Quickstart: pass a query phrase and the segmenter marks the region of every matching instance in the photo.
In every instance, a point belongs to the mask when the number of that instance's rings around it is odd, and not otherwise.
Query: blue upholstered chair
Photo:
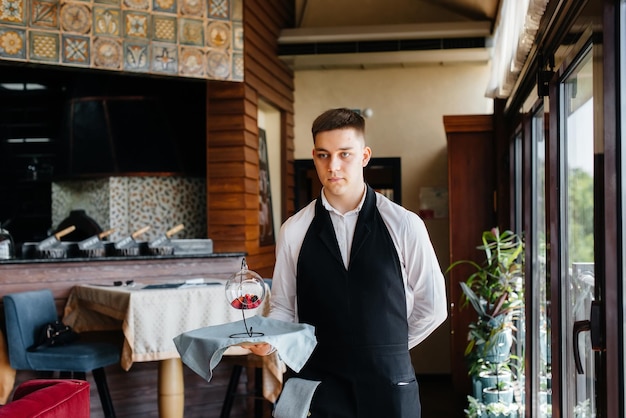
[[[35,350],[29,350],[35,343],[41,329],[44,325],[58,319],[54,298],[49,289],[8,294],[3,297],[6,325],[6,334],[10,364],[14,369],[41,372],[54,372],[69,373],[78,378],[85,379],[86,372],[92,372],[95,380],[102,405],[103,411],[106,417],[115,417],[114,411],[105,375],[104,367],[120,362],[121,346],[107,342],[85,341],[78,340],[67,345],[39,348]]]

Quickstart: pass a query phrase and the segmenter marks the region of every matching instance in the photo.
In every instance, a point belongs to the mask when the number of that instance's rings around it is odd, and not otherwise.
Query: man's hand
[[[243,343],[239,345],[243,348],[250,350],[254,354],[261,356],[265,356],[270,354],[274,351],[274,347],[267,343]]]

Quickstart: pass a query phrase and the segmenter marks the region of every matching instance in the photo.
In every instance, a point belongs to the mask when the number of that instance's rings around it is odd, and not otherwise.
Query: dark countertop
[[[84,257],[59,258],[41,259],[30,259],[19,258],[4,260],[0,260],[0,265],[11,264],[33,264],[66,263],[92,263],[116,261],[149,260],[164,260],[168,259],[173,260],[191,258],[197,259],[202,258],[216,258],[239,257],[246,256],[246,252],[231,252],[228,253],[194,254],[175,255],[149,255],[127,256]]]

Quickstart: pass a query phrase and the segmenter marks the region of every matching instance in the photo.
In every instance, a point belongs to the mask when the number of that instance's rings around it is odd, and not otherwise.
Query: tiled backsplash
[[[54,0],[3,0],[0,4],[0,60],[5,60],[119,71],[223,80],[243,81],[243,0],[80,0],[76,1]]]
[[[206,183],[204,178],[172,177],[110,177],[105,179],[93,180],[75,180],[52,183],[52,224],[55,229],[72,211],[81,209],[104,229],[115,228],[115,232],[108,239],[112,241],[116,241],[127,236],[137,229],[147,225],[151,226],[150,230],[141,236],[141,240],[151,240],[179,223],[183,223],[186,227],[173,238],[206,238],[207,223],[206,216]]]

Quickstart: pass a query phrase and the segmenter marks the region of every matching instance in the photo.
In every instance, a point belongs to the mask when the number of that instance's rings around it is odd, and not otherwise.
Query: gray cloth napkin
[[[286,381],[285,385],[274,410],[272,416],[276,418],[307,418],[310,409],[310,405],[314,392],[321,381],[315,381],[292,377]]]
[[[313,325],[287,322],[260,316],[255,316],[245,320],[248,328],[255,332],[263,333],[265,335],[249,337],[245,334],[246,330],[243,320],[220,325],[201,328],[183,333],[174,338],[174,343],[181,357],[182,362],[203,378],[210,382],[212,376],[212,371],[219,363],[224,352],[230,346],[237,345],[243,342],[266,342],[275,347],[282,361],[296,372],[300,371],[312,353],[317,343]],[[230,337],[234,334],[244,334],[244,337]]]

